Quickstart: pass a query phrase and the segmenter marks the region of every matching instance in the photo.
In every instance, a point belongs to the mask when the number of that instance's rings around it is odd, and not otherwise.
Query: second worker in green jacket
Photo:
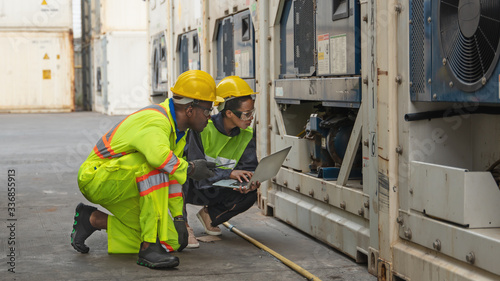
[[[254,204],[257,198],[256,189],[261,185],[257,181],[247,188],[239,189],[232,189],[225,187],[214,186],[213,183],[223,179],[235,179],[241,182],[248,182],[252,175],[258,163],[256,153],[255,135],[251,125],[255,111],[253,97],[255,93],[245,81],[236,76],[230,76],[223,79],[217,86],[216,92],[217,96],[224,98],[225,102],[219,105],[219,113],[212,116],[206,128],[201,133],[190,131],[188,135],[185,154],[188,161],[202,158],[221,166],[215,169],[215,176],[200,181],[188,180],[183,186],[183,191],[186,203],[205,206],[196,214],[204,228],[206,233],[210,235],[221,235],[221,231],[218,225],[247,210]],[[188,227],[189,236],[187,248],[195,248],[199,246],[192,229]]]

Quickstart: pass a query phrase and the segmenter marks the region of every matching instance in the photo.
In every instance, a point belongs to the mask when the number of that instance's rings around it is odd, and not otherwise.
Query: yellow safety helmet
[[[216,94],[225,100],[238,97],[246,96],[254,94],[258,94],[258,92],[254,92],[248,84],[244,80],[237,76],[228,76],[219,82],[216,88]]]
[[[181,74],[178,78],[174,86],[170,90],[175,94],[181,96],[198,100],[208,101],[215,102],[223,102],[223,99],[216,95],[216,89],[215,82],[211,75],[204,71],[198,70],[190,70]]]

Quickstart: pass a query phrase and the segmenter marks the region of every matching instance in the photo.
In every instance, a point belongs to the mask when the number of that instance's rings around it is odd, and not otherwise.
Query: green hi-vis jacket
[[[202,143],[205,153],[205,157],[207,161],[214,162],[219,165],[225,165],[219,168],[232,169],[236,166],[249,142],[250,142],[253,136],[253,129],[249,127],[245,129],[240,129],[240,133],[233,137],[220,133],[215,126],[211,119],[208,124],[201,134]]]
[[[90,201],[104,206],[121,203],[121,198],[137,197],[137,208],[140,208],[140,225],[142,241],[155,243],[157,236],[163,241],[167,241],[169,220],[169,210],[173,217],[182,215],[183,201],[181,185],[186,181],[188,163],[182,158],[186,140],[185,134],[177,141],[174,119],[169,108],[172,100],[168,99],[159,105],[151,105],[130,115],[106,133],[97,143],[93,150],[80,168],[78,175],[78,184],[84,196]]]

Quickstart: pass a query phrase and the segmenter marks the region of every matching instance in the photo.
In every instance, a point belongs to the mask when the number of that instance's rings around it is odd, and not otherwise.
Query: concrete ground
[[[221,240],[201,244],[199,249],[189,249],[173,254],[180,258],[180,264],[177,268],[168,270],[153,270],[136,265],[137,255],[107,255],[106,231],[95,232],[86,242],[91,249],[88,254],[80,254],[71,247],[69,236],[72,228],[74,209],[79,202],[87,202],[78,189],[76,181],[78,168],[87,156],[98,139],[124,116],[107,116],[96,113],[80,112],[59,114],[0,114],[0,280],[158,280],[162,279],[175,280],[304,280],[304,278],[272,256],[223,227]],[[368,273],[366,265],[359,265],[342,254],[274,218],[261,215],[260,210],[256,206],[229,221],[240,230],[294,262],[322,280],[377,280]],[[189,206],[189,219],[197,237],[205,236],[203,229],[195,216],[198,206]]]

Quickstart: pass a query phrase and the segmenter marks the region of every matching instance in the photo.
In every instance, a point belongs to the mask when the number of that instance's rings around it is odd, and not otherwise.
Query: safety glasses
[[[205,117],[209,117],[212,111],[212,108],[210,108],[204,107],[196,103],[192,103],[192,106],[195,107],[203,109],[203,113]]]
[[[256,109],[255,108],[251,110],[243,112],[235,110],[231,110],[237,117],[243,121],[246,121],[251,120],[254,114]]]

